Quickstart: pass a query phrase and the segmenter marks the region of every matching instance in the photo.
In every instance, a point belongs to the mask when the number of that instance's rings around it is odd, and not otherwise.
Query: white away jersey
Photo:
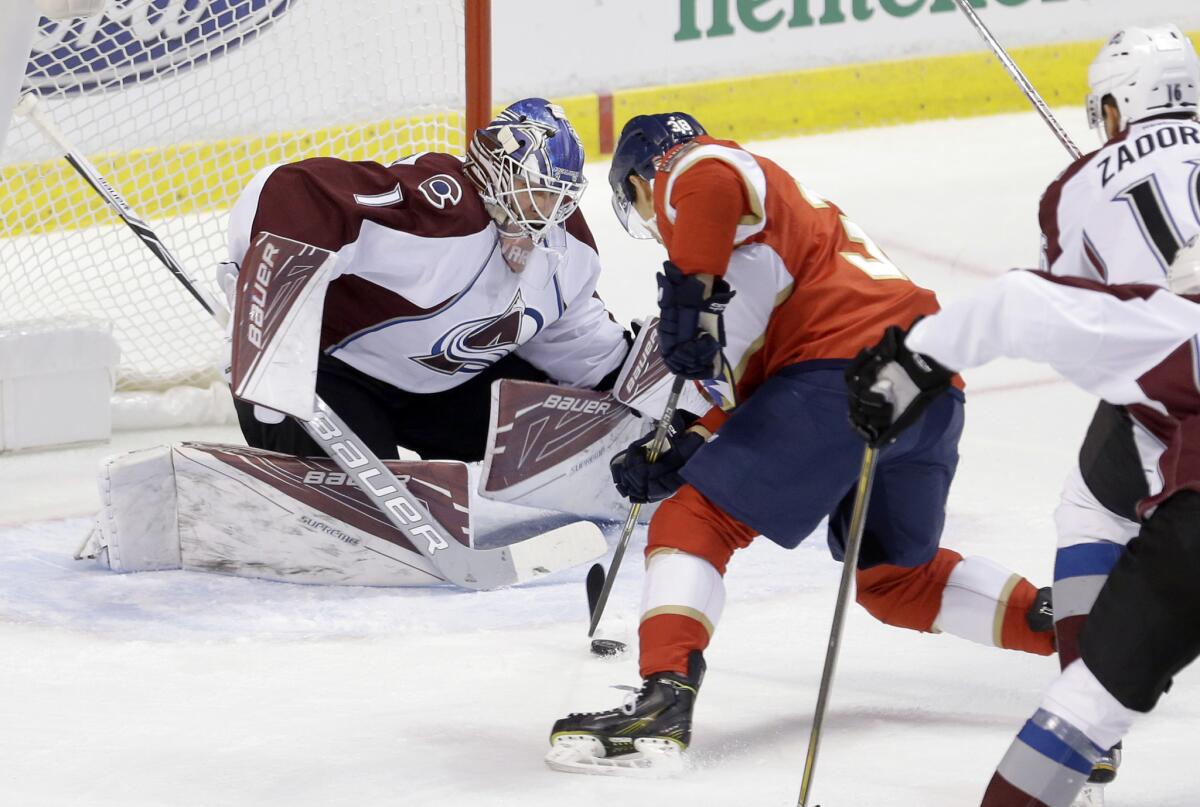
[[[1160,118],[1136,123],[1102,148],[1077,160],[1047,189],[1042,199],[1039,214],[1043,245],[1042,268],[1057,275],[1090,278],[1107,283],[1147,283],[1166,286],[1166,271],[1180,248],[1200,232],[1200,122],[1176,118]]]
[[[1131,416],[1154,439],[1137,443],[1142,457],[1151,496],[1139,505],[1139,515],[1182,488],[1200,490],[1200,365],[1200,296],[1181,297],[1157,286],[1145,284],[1110,285],[1091,280],[1018,270],[987,284],[975,295],[951,304],[914,325],[906,339],[907,346],[957,371],[979,366],[998,357],[1023,358],[1050,364],[1068,380],[1113,404],[1126,405]]]
[[[579,210],[549,238],[556,250],[535,249],[523,273],[514,273],[501,255],[498,231],[454,155],[427,152],[391,165],[320,158],[268,167],[255,176],[231,212],[229,232],[230,261],[240,264],[255,233],[266,231],[332,251],[338,258],[325,300],[320,349],[371,376],[408,392],[431,393],[454,388],[513,351],[560,382],[590,388],[619,366],[627,351],[624,330],[612,319],[595,293],[600,267],[594,241]]]

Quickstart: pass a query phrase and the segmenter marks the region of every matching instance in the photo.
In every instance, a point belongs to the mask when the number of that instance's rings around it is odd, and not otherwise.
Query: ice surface
[[[588,654],[583,568],[520,589],[492,592],[315,588],[179,572],[118,576],[70,559],[97,501],[91,474],[103,454],[174,439],[235,440],[232,429],[120,434],[113,445],[0,457],[0,803],[7,805],[115,807],[457,805],[542,807],[795,804],[839,570],[817,538],[790,554],[765,541],[739,554],[728,575],[729,603],[709,655],[709,672],[697,709],[693,772],[678,781],[646,782],[552,773],[541,762],[552,721],[566,712],[614,706],[623,696],[607,685],[636,683],[635,658],[600,660]],[[913,278],[950,299],[1011,266],[1030,266],[1037,258],[1036,203],[1042,189],[1065,164],[1065,153],[1032,114],[836,134],[756,145],[816,190],[838,202]],[[995,765],[1056,669],[1056,662],[888,628],[855,608],[849,618],[815,786],[816,801],[828,807],[968,807],[977,803]],[[1093,403],[1043,369],[1007,362],[969,376],[969,415],[944,543],[967,554],[983,554],[1048,583],[1053,551],[1052,509]],[[1200,719],[1200,673],[1192,669],[1129,736],[1125,767],[1109,794],[1110,805],[1172,807],[1196,804],[1195,727]],[[658,247],[625,238],[608,209],[605,163],[594,164],[585,206],[607,268],[600,292],[623,321],[652,311]],[[612,596],[604,628],[617,638],[635,639],[644,534],[637,535]],[[1092,142],[1077,108],[1062,116],[1083,145]]]

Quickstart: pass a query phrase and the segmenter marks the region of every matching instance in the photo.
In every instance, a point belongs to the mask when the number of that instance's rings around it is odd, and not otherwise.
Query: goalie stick
[[[316,394],[312,420],[295,419],[305,431],[360,488],[385,516],[449,582],[468,589],[483,590],[522,583],[600,557],[608,547],[599,528],[589,522],[579,521],[500,548],[473,549],[456,541],[413,494]],[[228,309],[196,284],[150,226],[140,219],[86,157],[77,151],[41,109],[31,93],[17,105],[17,111],[36,125],[63,153],[70,165],[109,205],[204,308],[222,325],[229,321]],[[363,543],[370,550],[387,556],[393,544],[380,538]]]

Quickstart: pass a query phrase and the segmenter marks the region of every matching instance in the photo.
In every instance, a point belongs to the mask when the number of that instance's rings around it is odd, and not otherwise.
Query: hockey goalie
[[[230,381],[247,447],[189,444],[158,448],[112,459],[101,470],[102,513],[82,555],[102,558],[116,572],[182,568],[308,583],[425,585],[445,579],[363,492],[363,482],[328,460],[300,423],[313,417],[315,390],[463,546],[525,546],[523,539],[579,518],[620,519],[626,506],[611,485],[608,458],[649,427],[638,412],[661,411],[668,380],[650,327],[636,340],[614,321],[594,292],[600,269],[596,248],[577,204],[584,187],[582,145],[560,109],[539,98],[517,102],[474,136],[465,162],[446,154],[417,154],[389,166],[324,158],[268,167],[254,178],[230,215],[230,258],[217,277],[231,304]],[[571,532],[552,553],[528,562],[543,574],[597,558],[606,547],[595,527]],[[401,448],[420,455],[420,461],[399,461]]]

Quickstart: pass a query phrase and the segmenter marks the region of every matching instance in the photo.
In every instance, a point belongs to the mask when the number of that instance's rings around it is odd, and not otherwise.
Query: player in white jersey
[[[472,137],[465,162],[445,153],[419,153],[391,165],[318,158],[267,167],[255,176],[231,212],[226,277],[231,277],[256,236],[267,231],[336,253],[335,271],[325,296],[316,391],[381,458],[396,458],[398,444],[430,459],[479,460],[484,452],[488,428],[491,381],[500,378],[555,381],[581,388],[610,388],[628,352],[629,340],[595,293],[600,266],[594,241],[577,205],[585,186],[582,143],[560,108],[540,98],[519,100]],[[250,445],[302,456],[322,453],[295,423],[237,402],[243,434]]]
[[[1043,236],[1042,267],[1055,275],[1086,278],[1110,284],[1141,283],[1162,286],[1178,251],[1200,233],[1200,123],[1196,122],[1198,68],[1191,42],[1173,25],[1150,29],[1130,28],[1115,35],[1102,49],[1089,69],[1088,123],[1100,132],[1104,146],[1074,162],[1045,192],[1038,214]],[[1065,670],[1078,656],[1078,637],[1104,580],[1138,527],[1134,504],[1147,494],[1138,447],[1154,447],[1154,438],[1135,424],[1124,409],[1101,401],[1081,448],[1078,465],[1069,475],[1055,517],[1059,545],[1055,568],[1054,609],[1060,662]],[[1121,757],[1119,747],[1099,762],[1091,780],[1102,784],[1113,779]]]
[[[1103,148],[1076,161],[1051,185],[1042,199],[1043,267],[1056,276],[1082,278],[1095,283],[1191,288],[1198,262],[1181,257],[1200,230],[1200,128],[1195,119],[1199,71],[1192,44],[1173,25],[1155,29],[1130,29],[1113,36],[1090,67],[1088,108],[1091,126],[1102,130]],[[1084,627],[1109,574],[1123,557],[1125,545],[1143,528],[1136,504],[1158,490],[1163,481],[1154,470],[1163,451],[1162,436],[1145,425],[1153,416],[1131,417],[1119,395],[1109,396],[1098,408],[1055,516],[1059,537],[1054,594],[1060,660],[1066,670],[1080,657],[1081,635],[1092,636],[1092,645],[1104,645],[1104,630]],[[1070,804],[1062,789],[1042,793],[1020,756],[1047,752],[1048,745],[1035,743],[1036,728],[1028,728],[1023,744],[1001,768],[990,792],[988,804]],[[1089,775],[1073,777],[1098,782],[1111,780],[1119,760],[1119,746],[1095,758]],[[1062,350],[1065,358],[1076,347],[1090,351],[1094,345],[1055,344],[1041,323],[1030,331],[1044,340],[1040,350]],[[858,417],[868,417],[870,401],[860,400]],[[860,392],[869,388],[870,373],[859,375]],[[961,358],[949,362],[956,367],[969,365]],[[1087,767],[1076,758],[1079,770],[1088,775]],[[1031,793],[1048,801],[1028,801]]]
[[[1079,639],[1079,654],[1051,687],[1002,760],[983,799],[983,807],[1071,807],[1099,759],[1125,735],[1138,713],[1150,711],[1178,673],[1200,654],[1200,498],[1200,384],[1195,373],[1200,354],[1200,288],[1196,280],[1200,251],[1192,246],[1175,256],[1180,276],[1172,286],[1189,296],[1178,296],[1156,284],[1113,284],[1030,271],[1012,271],[974,295],[916,323],[907,334],[894,327],[880,344],[861,353],[846,375],[851,391],[851,420],[874,445],[885,445],[947,387],[954,371],[975,367],[1001,356],[1045,361],[1078,386],[1126,409],[1134,421],[1154,439],[1154,448],[1140,444],[1147,494],[1135,507],[1141,526],[1106,577]]]

